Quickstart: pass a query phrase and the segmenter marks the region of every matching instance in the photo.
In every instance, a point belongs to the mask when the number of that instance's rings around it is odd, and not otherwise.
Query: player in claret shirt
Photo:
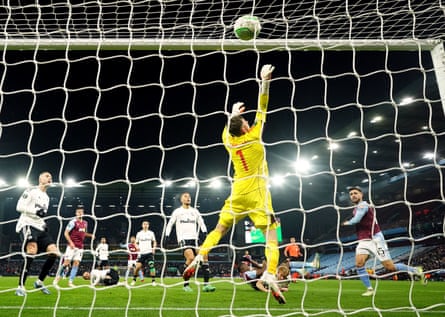
[[[84,241],[86,237],[94,239],[94,235],[88,233],[88,222],[83,219],[84,213],[84,208],[80,206],[75,210],[76,217],[69,221],[66,227],[64,234],[67,241],[67,247],[63,258],[63,262],[60,266],[53,284],[57,285],[62,275],[72,263],[72,266],[68,282],[68,286],[73,287],[75,286],[73,282],[77,274],[79,266],[83,256],[84,246]]]
[[[130,242],[127,244],[128,258],[127,268],[125,276],[125,280],[126,282],[131,271],[135,272],[134,271],[136,267],[136,261],[138,257],[139,253],[139,249],[137,244],[136,243],[136,239],[135,235],[130,237]],[[144,281],[144,277],[143,270],[139,270],[139,277],[142,282]]]
[[[416,268],[400,263],[394,263],[392,259],[386,242],[377,220],[374,207],[363,200],[363,192],[361,188],[357,186],[352,186],[348,188],[351,202],[355,205],[352,218],[343,222],[343,226],[355,225],[358,240],[358,244],[356,248],[356,270],[360,279],[367,289],[361,296],[371,296],[375,293],[370,281],[370,279],[365,267],[366,262],[370,256],[376,257],[388,271],[394,272],[397,271],[403,271],[413,275],[419,276],[423,284],[425,283],[423,271],[421,267]]]

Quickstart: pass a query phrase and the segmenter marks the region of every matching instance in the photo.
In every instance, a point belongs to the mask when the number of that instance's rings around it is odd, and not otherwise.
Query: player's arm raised
[[[267,110],[269,98],[269,93],[270,81],[272,77],[272,73],[275,67],[269,64],[265,64],[262,68],[260,73],[261,79],[260,91],[259,95],[258,106],[258,110],[256,116],[256,121],[265,121],[266,117]]]

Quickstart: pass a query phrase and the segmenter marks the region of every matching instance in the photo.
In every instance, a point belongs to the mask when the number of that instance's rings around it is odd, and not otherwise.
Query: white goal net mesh
[[[357,241],[354,232],[339,225],[353,214],[346,187],[360,184],[367,200],[374,205],[394,261],[422,267],[432,282],[444,280],[445,148],[445,57],[442,40],[445,34],[445,4],[441,1],[347,1],[343,0],[301,1],[221,1],[217,0],[123,1],[16,1],[0,3],[0,44],[3,49],[0,66],[0,270],[1,316],[244,316],[437,316],[445,313],[444,292],[434,282],[424,288],[405,273],[386,274],[379,262],[369,261],[365,267],[379,277],[373,282],[378,294],[365,300],[359,295],[364,291],[355,271],[354,251]],[[230,192],[232,173],[229,159],[220,138],[234,102],[243,101],[247,106],[246,118],[253,121],[258,95],[259,70],[263,64],[276,66],[271,84],[268,116],[262,140],[266,148],[274,210],[280,221],[280,261],[291,236],[297,239],[305,261],[310,262],[318,252],[322,266],[304,271],[292,271],[286,305],[279,305],[268,294],[255,292],[239,276],[237,267],[246,251],[261,262],[265,244],[252,231],[251,223],[243,221],[236,225],[210,254],[211,283],[216,287],[215,293],[204,293],[201,275],[191,280],[192,293],[182,292],[183,252],[173,239],[165,240],[165,227],[183,192],[191,192],[192,203],[201,213],[209,231],[216,225],[219,211]],[[25,297],[13,297],[25,255],[19,235],[14,231],[19,215],[15,206],[27,184],[35,184],[41,171],[51,171],[56,186],[49,188],[50,206],[45,221],[62,254],[66,250],[65,227],[79,205],[84,206],[89,227],[96,240],[87,239],[74,289],[62,280],[56,288],[51,282],[58,267],[54,266],[45,282],[52,295],[44,297],[28,278]],[[132,286],[125,281],[129,237],[139,231],[143,220],[148,220],[159,244],[155,259],[156,284],[153,288],[147,269],[145,281]],[[99,262],[95,249],[101,237],[106,237],[110,248],[109,263],[120,272],[120,284],[114,287],[92,287],[80,277]],[[242,15],[256,15],[262,28],[257,40],[239,41],[233,33],[233,22]],[[30,275],[38,275],[46,254],[36,257]]]

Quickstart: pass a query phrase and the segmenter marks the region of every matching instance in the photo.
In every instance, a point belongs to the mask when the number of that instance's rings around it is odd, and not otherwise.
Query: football
[[[85,271],[82,276],[84,278],[82,279],[89,280],[90,278],[90,273],[87,271]]]
[[[255,38],[259,35],[261,29],[261,25],[259,19],[255,16],[245,15],[240,17],[235,21],[234,28],[234,32],[236,37],[241,40],[251,40]]]

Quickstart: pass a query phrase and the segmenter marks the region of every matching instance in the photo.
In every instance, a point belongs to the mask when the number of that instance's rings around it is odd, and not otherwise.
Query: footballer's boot
[[[37,281],[34,282],[34,288],[39,289],[40,289],[42,293],[46,295],[50,295],[51,293],[43,284],[43,283],[37,280]]]
[[[189,264],[185,270],[184,269],[183,276],[184,280],[187,280],[191,278],[199,268],[203,259],[202,255],[198,254],[190,264],[190,266]]]
[[[269,288],[272,293],[273,297],[277,300],[279,304],[285,304],[286,300],[279,287],[277,284],[276,277],[272,274],[266,271],[265,271],[261,277],[260,279],[263,283],[268,285]]]
[[[217,289],[215,287],[210,284],[206,284],[205,286],[204,284],[203,291],[206,292],[213,292]]]

